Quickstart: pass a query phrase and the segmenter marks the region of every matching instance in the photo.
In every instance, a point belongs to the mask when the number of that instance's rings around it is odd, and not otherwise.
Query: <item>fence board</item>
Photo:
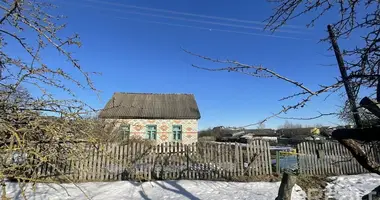
[[[84,151],[80,155],[81,159],[75,158],[71,158],[64,162],[54,158],[50,158],[57,168],[43,164],[35,171],[42,176],[53,175],[58,172],[64,175],[68,175],[71,180],[80,181],[111,181],[131,179],[138,179],[151,180],[156,178],[165,179],[175,179],[179,178],[194,179],[203,179],[210,180],[223,178],[227,179],[232,177],[247,176],[252,176],[272,173],[269,147],[269,143],[257,140],[245,145],[238,143],[196,143],[185,145],[183,143],[171,142],[159,144],[155,146],[151,146],[140,142],[132,142],[121,145],[114,143],[95,144],[90,145],[88,144],[76,146],[73,143],[73,149],[80,148]],[[45,144],[42,148],[49,148]]]
[[[333,169],[330,164],[331,160],[331,149],[332,149],[330,145],[332,144],[329,142],[327,142],[323,144],[323,149],[325,150],[325,154],[326,160],[325,158],[326,171],[326,175],[330,175],[334,173],[333,170]]]
[[[342,145],[336,142],[332,141],[327,141],[322,144],[318,144],[314,142],[310,141],[308,142],[304,142],[297,145],[298,158],[299,166],[300,173],[304,174],[323,175],[335,175],[352,174],[367,173],[367,171],[354,159],[349,151]],[[362,146],[371,160],[375,160],[379,159],[375,153],[371,151],[370,147],[366,144]],[[320,158],[317,157],[317,150],[320,150],[324,152],[324,157]]]

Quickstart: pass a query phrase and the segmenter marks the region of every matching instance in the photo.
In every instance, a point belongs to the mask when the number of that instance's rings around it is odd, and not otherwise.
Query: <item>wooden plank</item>
[[[146,143],[142,143],[143,155],[144,153],[142,160],[142,175],[144,180],[147,180],[148,176],[148,169],[147,171],[148,165],[148,158],[147,160],[148,156],[148,147]]]
[[[228,166],[229,168],[228,159],[228,143],[224,143],[223,146],[223,153],[224,155],[223,160],[224,158],[223,162],[224,170],[223,169],[224,174],[224,178],[226,178],[227,180],[228,176]]]
[[[347,166],[345,161],[348,159],[344,157],[344,152],[342,150],[342,145],[340,144],[338,145],[337,146],[337,151],[336,153],[339,158],[340,162],[339,161],[340,175],[343,175],[348,173],[347,167],[346,169]]]
[[[101,166],[101,159],[102,155],[101,157],[102,147],[103,146],[100,142],[98,145],[97,143],[96,155],[94,161],[95,159],[95,172],[97,173],[94,173],[94,180],[98,181],[100,180]]]
[[[115,154],[115,145],[116,147],[115,143],[111,143],[110,146],[109,163],[108,167],[109,175],[109,180],[112,181],[114,180],[115,174],[115,163],[116,159]]]
[[[254,176],[255,174],[255,166],[257,162],[257,157],[255,157],[254,148],[253,141],[250,141],[249,144],[249,152],[251,160],[253,158],[255,159],[251,165],[250,169],[249,170],[250,176]]]
[[[174,159],[173,155],[174,157],[174,152],[175,152],[173,148],[174,148],[174,144],[171,142],[169,142],[169,151],[170,149],[169,156],[169,165],[170,171],[169,175],[171,180],[173,180],[175,176],[174,170],[176,170],[175,167],[175,163]]]
[[[147,150],[146,161],[145,159],[146,163],[146,169],[145,167],[146,173],[145,171],[146,175],[146,179],[147,181],[151,181],[151,171],[153,163],[152,162],[152,146],[149,144],[146,145]]]
[[[264,175],[264,168],[263,163],[264,157],[262,148],[261,144],[261,140],[257,140],[256,142],[257,146],[257,151],[259,155],[259,159],[260,157],[258,164],[258,171],[259,175]]]
[[[142,147],[142,143],[140,142],[137,143],[136,160],[137,158],[136,163],[136,180],[141,181],[141,177],[142,171],[141,172],[142,161],[143,151]]]
[[[265,163],[265,170],[266,174],[272,174],[271,158],[269,150],[268,142],[264,141],[263,142],[264,146],[262,147],[264,147]]]
[[[326,150],[324,144],[325,143],[321,143],[317,144],[317,150],[319,150],[321,154],[323,151],[323,155],[319,155],[321,156],[318,158],[320,165],[321,163],[320,173],[321,175],[325,175],[328,174],[327,170],[327,166],[325,160],[326,162]]]
[[[116,173],[114,177],[115,182],[116,181],[120,180],[121,171],[120,173],[122,159],[121,158],[121,151],[120,153],[121,146],[120,144],[116,144],[115,147],[116,147],[115,149],[116,161],[115,163],[116,167],[115,165],[116,170],[115,168]]]
[[[111,181],[113,180],[114,176],[114,170],[115,166],[114,161],[115,163],[115,158],[114,154],[115,152],[114,148],[115,144],[114,143],[110,143],[109,153],[108,158],[109,158],[108,163],[107,172],[108,170],[108,180]]]
[[[296,149],[297,155],[298,165],[298,169],[300,173],[300,174],[304,174],[302,166],[303,164],[303,160],[301,148],[302,143],[298,143],[300,144],[297,144]]]
[[[89,171],[89,163],[90,157],[89,153],[90,151],[87,144],[85,144],[84,147],[84,151],[83,155],[84,153],[83,166],[83,180],[81,181],[86,181],[87,179],[87,178]]]
[[[316,159],[315,161],[316,154],[315,150],[312,145],[314,143],[310,142],[307,142],[308,151],[311,156],[310,159],[311,157],[311,163],[310,168],[311,166],[312,175],[316,175],[318,174],[317,171],[318,167],[316,161],[315,163]]]
[[[252,140],[250,143],[250,153],[252,156],[256,156],[256,158],[253,164],[252,163],[251,174],[254,176],[258,175],[257,170],[257,165],[259,158],[256,153],[256,145],[255,140]]]
[[[248,173],[243,175],[248,175],[250,178],[252,175],[251,169],[250,171],[251,165],[252,155],[250,151],[251,149],[251,144],[250,146],[249,141],[246,146],[245,153],[247,161],[247,167],[244,166],[244,172],[246,172]]]
[[[318,166],[316,165],[315,160],[315,151],[313,147],[311,142],[307,142],[306,144],[307,150],[310,156],[310,161],[311,165],[308,167],[312,167],[309,169],[311,170],[311,174],[313,175],[317,175],[316,171]]]
[[[197,161],[197,154],[196,154],[197,152],[196,151],[197,143],[192,143],[192,149],[191,154],[193,155],[192,158],[193,159],[192,163],[193,169],[192,168],[193,175],[192,179],[195,179],[196,181],[198,173],[197,172],[197,166],[198,168]]]
[[[120,147],[121,153],[121,164],[120,175],[119,179],[120,181],[125,179],[125,175],[126,161],[126,156],[127,152],[126,150],[127,148],[125,143]]]
[[[314,170],[314,174],[317,175],[321,174],[320,173],[321,167],[317,154],[317,149],[316,142],[314,141],[310,141],[311,152],[313,153],[313,161],[314,165],[312,166],[315,166]]]
[[[255,175],[260,175],[260,170],[261,172],[260,168],[261,170],[260,165],[261,159],[258,147],[258,142],[259,141],[255,140],[253,142],[254,146],[253,144],[253,151],[256,157],[256,160],[254,166]]]
[[[311,158],[312,156],[309,151],[308,141],[307,143],[305,140],[304,144],[305,160],[306,162],[305,169],[308,175],[312,175],[313,174],[312,169],[312,164],[311,160],[312,160]]]
[[[102,155],[101,155],[102,157],[101,162],[100,175],[99,179],[100,181],[104,181],[105,180],[106,172],[106,159],[107,155],[106,157],[107,153],[107,143],[104,143],[102,151]]]
[[[316,167],[315,172],[318,175],[320,175],[322,170],[323,166],[321,166],[321,163],[319,158],[318,160],[318,155],[317,153],[318,147],[315,141],[311,141],[310,143],[311,143],[313,154],[314,152],[314,162]]]
[[[297,144],[296,149],[297,154],[298,168],[300,174],[304,174],[302,166],[303,164],[303,157],[302,153],[303,155],[301,148],[302,143],[298,143],[300,144]]]
[[[235,141],[234,150],[234,176],[237,177],[239,176],[238,171],[239,173],[239,163],[238,165],[239,160],[239,156],[238,154],[239,152],[237,143]]]
[[[339,144],[335,142],[333,144],[333,149],[332,153],[334,158],[334,166],[335,172],[336,174],[334,175],[339,175],[341,174],[341,170],[339,160],[340,162],[340,157],[338,155],[338,146]]]
[[[181,167],[179,167],[179,171],[178,178],[180,179],[184,178],[186,173],[185,172],[185,167],[186,165],[184,161],[186,159],[184,155],[184,150],[185,152],[184,146],[182,142],[181,142],[179,143],[178,144],[179,152],[178,156],[179,160],[178,159],[179,163],[178,165]]]
[[[342,174],[342,170],[343,170],[341,167],[342,163],[341,165],[341,161],[342,159],[340,155],[339,157],[339,152],[338,148],[339,144],[338,143],[334,143],[333,146],[333,152],[332,152],[334,156],[335,163],[334,164],[334,168],[336,172],[336,175],[340,175]]]
[[[130,151],[130,179],[135,180],[136,176],[136,149],[137,145],[136,142],[132,142],[131,145],[132,143]]]
[[[109,152],[111,147],[109,143],[106,143],[105,147],[104,162],[103,168],[104,172],[104,175],[103,180],[108,181],[109,181],[109,164],[110,156],[110,152]]]
[[[196,169],[196,175],[197,175],[196,179],[199,180],[203,179],[202,178],[202,159],[201,155],[202,151],[202,144],[198,142],[194,145],[196,145],[197,154],[196,159],[197,157],[196,166],[197,164],[195,171]]]
[[[352,173],[356,174],[360,174],[361,172],[361,170],[357,162],[356,163],[356,159],[352,156],[351,155],[352,160],[351,158],[351,163],[354,170],[353,169],[354,172]]]
[[[152,177],[153,175],[156,179],[158,176],[157,168],[158,164],[157,166],[158,162],[158,152],[157,152],[158,150],[157,145],[153,145],[152,161],[153,165],[151,170],[152,172]]]
[[[340,145],[340,147],[342,154],[345,158],[344,166],[346,169],[346,174],[354,174],[355,172],[354,165],[353,167],[352,160],[351,161],[352,157],[353,156],[349,156],[351,155],[347,153],[349,153],[346,148],[342,145]]]
[[[132,179],[133,169],[133,155],[132,157],[133,149],[133,142],[129,142],[128,144],[128,148],[127,153],[128,151],[127,158],[127,162],[128,180],[131,180]]]
[[[219,164],[220,162],[219,167],[220,167],[219,170],[219,178],[225,178],[224,173],[224,150],[223,146],[224,147],[223,143],[219,145],[220,150],[219,153]]]
[[[144,180],[145,174],[144,176],[145,172],[144,170],[145,162],[144,164],[145,154],[145,144],[142,142],[138,142],[140,143],[140,147],[139,164],[138,166],[139,170],[139,180],[142,181]]]
[[[160,170],[159,175],[160,178],[164,179],[163,164],[164,166],[164,147],[162,142],[160,145],[159,143],[158,149],[160,157],[158,158],[160,158],[159,161]]]
[[[223,143],[221,144],[220,145],[221,150],[220,153],[220,178],[225,178],[225,174],[224,171],[225,173],[224,168],[225,170],[224,161],[225,152],[224,147],[224,143]]]
[[[86,180],[89,180],[87,181],[91,180],[93,164],[93,153],[94,147],[90,144],[87,145],[88,153],[89,157],[87,165],[87,173]]]
[[[169,145],[166,141],[164,144],[163,142],[164,150],[164,156],[165,154],[164,159],[164,178],[165,180],[169,179],[169,171],[167,170],[170,170],[168,165],[169,163],[170,156],[169,152],[169,148],[168,145]]]
[[[199,179],[202,180],[204,179],[204,172],[203,168],[204,160],[204,143],[197,142],[199,143],[197,143],[198,145],[198,150],[200,150],[196,153],[198,153],[198,169],[197,167],[199,174]]]
[[[240,173],[239,174],[240,176],[244,176],[244,167],[243,152],[242,146],[243,145],[239,144],[239,169]]]
[[[272,164],[271,160],[270,145],[270,143],[268,142],[266,142],[267,154],[269,170],[269,174],[272,175],[272,170],[273,172],[271,165],[272,167],[271,162]]]
[[[367,148],[369,152],[370,159],[376,162],[377,162],[376,155],[375,156],[376,145],[374,144],[365,144],[365,145]],[[369,173],[368,170],[367,170],[363,167],[357,162],[359,165],[361,169],[361,172],[364,173]]]
[[[94,157],[95,151],[94,144],[89,144],[88,149],[89,147],[89,151],[88,151],[90,156],[89,163],[88,162],[89,169],[88,173],[87,178],[88,181],[92,180],[93,170]]]
[[[353,174],[354,172],[354,170],[351,159],[352,159],[352,156],[351,155],[346,148],[342,145],[340,145],[340,148],[343,156],[344,154],[345,158],[345,162],[344,165],[346,169],[346,174]]]
[[[181,158],[181,153],[180,142],[176,142],[178,143],[175,143],[176,147],[175,150],[176,148],[176,171],[175,178],[178,179],[179,179],[181,175],[182,167],[180,164]]]
[[[264,141],[260,140],[260,144],[263,156],[262,164],[263,166],[263,172],[266,176],[268,173],[268,169],[267,162],[266,151]]]
[[[219,161],[220,152],[219,143],[215,143],[217,144],[214,144],[213,154],[215,166],[215,171],[214,173],[215,179],[219,179],[220,175],[219,177],[219,170],[220,166]]]
[[[214,178],[214,174],[213,170],[214,168],[213,166],[214,164],[212,156],[213,150],[213,144],[211,143],[209,143],[207,144],[208,148],[208,166],[209,176],[209,180],[213,180]]]
[[[229,161],[228,170],[228,175],[230,178],[234,176],[233,172],[234,172],[233,168],[234,170],[233,156],[233,152],[232,143],[229,143],[228,148],[228,163]]]
[[[101,160],[101,152],[102,144],[100,143],[98,144],[97,145],[96,154],[94,159],[95,163],[95,167],[94,180],[99,181],[100,173],[101,164],[100,166]]]
[[[329,150],[328,146],[329,142],[327,141],[322,144],[322,148],[324,153],[323,164],[324,162],[324,175],[330,175],[331,173],[331,168],[328,162],[329,158]]]
[[[265,170],[265,175],[268,175],[269,173],[269,164],[268,166],[269,161],[267,153],[266,142],[261,140],[262,144],[263,151],[264,157],[264,158],[263,162]]]
[[[306,142],[303,142],[302,144],[302,148],[304,156],[304,163],[303,168],[306,173],[306,174],[310,174],[309,161],[310,161],[309,156],[310,156],[306,150]]]
[[[221,159],[222,172],[221,170],[222,178],[224,178],[225,179],[227,175],[226,170],[226,145],[224,142],[223,144],[221,144],[222,151],[221,151],[222,153],[221,158],[222,160]]]
[[[332,171],[331,165],[330,163],[331,159],[330,161],[331,154],[330,154],[331,152],[330,143],[331,142],[327,141],[323,144],[323,148],[325,153],[325,160],[324,158],[325,163],[326,171],[325,169],[326,174],[324,175],[329,175],[333,174]]]
[[[209,150],[208,154],[209,170],[209,177],[210,179],[208,180],[213,180],[215,179],[215,175],[214,171],[215,167],[215,163],[213,155],[214,148],[214,144],[210,143],[208,143]]]

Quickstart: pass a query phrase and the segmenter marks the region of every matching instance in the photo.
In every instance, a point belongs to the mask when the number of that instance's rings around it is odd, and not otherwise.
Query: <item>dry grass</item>
[[[327,177],[328,176],[310,176],[300,175],[297,177],[297,181],[296,184],[299,185],[308,195],[309,190],[311,189],[315,190],[316,189],[320,191],[324,191],[327,185],[328,180]],[[324,192],[321,193],[324,194]],[[324,198],[323,196],[322,198]]]

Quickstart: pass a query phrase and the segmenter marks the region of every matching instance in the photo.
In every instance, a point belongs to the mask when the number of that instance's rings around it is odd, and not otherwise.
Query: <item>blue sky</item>
[[[288,102],[278,102],[280,98],[298,90],[289,84],[273,79],[259,79],[241,74],[222,72],[211,72],[192,68],[191,63],[206,67],[224,67],[194,57],[182,51],[181,47],[200,54],[216,58],[238,60],[243,63],[266,66],[303,83],[313,89],[318,88],[318,84],[330,84],[339,73],[337,66],[326,66],[335,62],[332,52],[327,52],[328,44],[317,42],[321,37],[326,36],[325,29],[329,18],[334,18],[333,14],[321,19],[314,29],[306,29],[307,17],[294,20],[289,23],[298,29],[285,28],[281,31],[297,31],[301,33],[277,32],[278,36],[298,38],[294,39],[273,37],[267,32],[262,32],[263,25],[256,23],[265,20],[271,13],[271,5],[264,0],[250,1],[215,1],[185,0],[177,1],[171,0],[155,1],[141,0],[137,1],[127,0],[112,1],[84,0],[54,0],[59,7],[55,12],[66,15],[68,24],[67,28],[63,34],[79,33],[81,37],[82,47],[73,51],[85,70],[101,72],[102,76],[93,76],[96,87],[102,91],[100,100],[93,92],[76,90],[77,96],[96,108],[102,108],[114,92],[182,93],[191,93],[195,95],[202,117],[199,124],[201,129],[220,125],[231,126],[240,126],[256,122],[281,109]],[[306,117],[316,115],[320,112],[333,112],[339,109],[340,99],[336,94],[325,101],[323,96],[315,99],[303,109],[291,112],[287,115],[293,117]],[[50,53],[44,60],[49,63],[69,67],[57,53]],[[335,118],[327,117],[322,119],[299,122],[306,124],[320,123],[330,125],[339,122]],[[266,123],[266,127],[276,127],[285,122],[281,119],[273,119]],[[250,22],[235,21],[201,17],[199,15],[215,16],[224,18],[245,20]],[[177,12],[161,12],[150,9],[138,9],[138,7],[168,10]],[[80,78],[76,71],[72,71],[73,76]]]

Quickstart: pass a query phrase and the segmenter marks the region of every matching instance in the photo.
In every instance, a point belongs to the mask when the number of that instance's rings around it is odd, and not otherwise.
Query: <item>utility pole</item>
[[[329,36],[337,61],[339,68],[346,92],[350,105],[350,106],[356,125],[357,128],[362,128],[362,124],[358,111],[358,107],[357,109],[355,98],[352,87],[351,86],[344,63],[343,57],[340,51],[339,47],[337,43],[336,38],[331,25],[330,24],[326,27],[328,28]]]

